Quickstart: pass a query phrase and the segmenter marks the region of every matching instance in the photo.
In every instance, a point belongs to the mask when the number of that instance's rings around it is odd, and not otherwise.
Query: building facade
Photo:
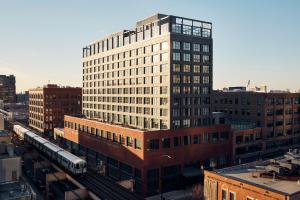
[[[158,14],[138,22],[133,30],[116,33],[90,44],[83,49],[83,114],[89,118],[95,118],[117,124],[125,124],[137,128],[151,130],[172,129],[194,127],[209,124],[210,104],[210,95],[212,88],[212,39],[211,35],[212,27],[211,23],[167,15]]]
[[[270,93],[248,92],[214,92],[212,103],[212,110],[225,113],[227,117],[231,122],[233,131],[233,157],[236,162],[246,162],[260,158],[274,156],[282,153],[286,151],[290,148],[294,148],[300,146],[300,93]]]
[[[87,156],[88,164],[101,166],[106,169],[104,173],[116,181],[134,180],[134,192],[147,196],[180,188],[194,180],[198,182],[204,168],[214,168],[229,165],[231,158],[232,135],[229,127],[221,116],[212,117],[210,110],[210,97],[212,89],[212,23],[168,15],[158,14],[137,22],[133,30],[124,30],[97,41],[83,48],[83,117],[65,116],[65,123],[64,132],[57,133],[56,137],[71,148],[74,153]],[[208,126],[212,121],[214,126]]]
[[[299,175],[297,170],[299,169],[299,153],[297,149],[295,154],[295,150],[294,150],[285,154],[285,156],[275,158],[270,160],[258,161],[212,171],[205,171],[204,190],[204,199],[215,200],[256,200],[260,199],[269,200],[295,200],[300,199]]]
[[[89,165],[93,165],[100,164],[105,167],[105,174],[116,181],[130,180],[134,180],[134,188],[135,192],[140,193],[146,196],[152,195],[162,191],[164,192],[181,188],[191,180],[194,176],[198,182],[203,172],[201,169],[210,169],[229,165],[231,160],[232,138],[230,129],[230,125],[222,124],[211,126],[196,127],[173,130],[145,130],[129,128],[130,127],[101,122],[94,120],[69,116],[65,116],[65,122],[64,133],[56,134],[56,138],[61,141],[70,148],[72,152],[81,156],[86,156]]]
[[[14,103],[16,100],[16,88],[15,84],[16,84],[15,76],[11,75],[8,76],[4,75],[0,75],[0,100],[3,100],[4,103]]]
[[[29,92],[29,126],[41,132],[53,132],[54,127],[64,127],[64,115],[72,115],[81,114],[82,108],[82,92],[81,88],[64,87],[60,87],[56,85],[47,85],[42,88],[30,89]]]

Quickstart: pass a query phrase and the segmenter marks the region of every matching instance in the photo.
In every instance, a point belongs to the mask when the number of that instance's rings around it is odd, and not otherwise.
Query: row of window
[[[164,18],[164,21],[156,22],[152,22],[151,24],[136,28],[135,30],[123,33],[119,35],[116,35],[93,44],[83,49],[83,57],[85,57],[106,51],[137,42],[168,33],[170,24]],[[192,20],[191,19],[192,23],[185,24],[180,22],[176,18],[176,23],[171,23],[171,30],[173,33],[197,36],[200,37],[211,37],[211,24],[209,23]],[[187,21],[186,19],[183,21]]]
[[[209,125],[210,121],[210,119],[208,118],[197,118],[193,119],[185,118],[183,119],[176,119],[172,121],[173,128],[175,129],[184,128],[188,128],[194,126],[205,126]],[[207,116],[209,113],[209,108],[203,108],[202,111],[201,116]]]
[[[83,69],[84,78],[83,80],[103,79],[109,78],[126,77],[140,75],[145,75],[163,73],[167,73],[169,69],[168,70],[168,65],[164,64],[160,65],[157,65],[141,67],[127,69],[121,70],[104,72],[100,73],[95,73],[97,72],[104,71],[105,67],[104,65],[95,67],[87,68]],[[107,65],[107,70],[110,70],[109,65]]]
[[[196,116],[196,117],[199,116],[206,115],[210,114],[208,112],[208,108],[206,107],[196,107],[196,106],[192,108],[184,108],[178,109],[180,108],[174,108],[172,114],[173,114],[173,118],[189,117]]]
[[[99,97],[91,96],[84,96],[83,99],[85,101],[93,101],[98,103],[91,107],[95,108],[99,108],[97,107],[102,103],[104,109],[108,109],[112,108],[112,109],[116,108],[117,105],[107,104],[103,104],[104,103],[112,103],[117,104],[115,103],[140,104],[150,105],[159,106],[164,106],[168,104],[168,98],[150,97],[107,97],[103,96]]]
[[[165,84],[169,83],[168,76],[164,75],[160,76],[159,75],[157,76],[151,76],[135,78],[117,79],[110,80],[106,81],[97,81],[83,82],[83,87],[87,88],[88,87],[98,87],[117,86],[123,86],[130,85],[135,86],[133,85],[150,84]],[[117,88],[111,88],[113,93],[114,89],[119,89]],[[108,89],[109,91],[111,90],[109,89]],[[104,90],[106,89],[101,89]]]
[[[201,94],[205,95],[210,93],[210,91],[209,87],[191,86],[193,87],[187,86],[173,86],[173,94],[177,95],[184,94],[194,94],[198,95]]]
[[[151,129],[155,130],[162,129],[167,129],[169,128],[168,121],[163,119],[158,119],[161,118],[157,116],[154,118],[147,117],[133,116],[128,115],[128,113],[124,114],[111,113],[107,111],[103,112],[99,111],[91,110],[84,108],[83,110],[83,114],[88,117],[91,118],[99,118],[106,122],[117,124],[122,124],[149,130]]]
[[[160,86],[162,87],[156,86],[152,86],[154,87],[140,87],[122,88],[116,88],[98,89],[84,89],[83,91],[83,95],[88,94],[119,94],[117,95],[124,94],[153,94],[157,95],[162,94],[167,94],[168,92],[168,87],[166,86]]]
[[[192,72],[193,74],[198,73],[209,74],[210,72],[210,67],[205,65],[204,66],[196,65],[192,65],[186,64],[182,65],[178,64],[173,64],[173,71],[174,73],[179,72],[183,72],[188,73]]]
[[[205,44],[201,44],[203,45],[196,43],[192,44],[188,42],[173,41],[173,47],[171,48],[178,50],[191,51],[191,49],[195,52],[199,52],[201,51],[205,53],[209,53],[210,51],[210,46]]]
[[[262,105],[264,102],[263,98],[259,98],[255,99],[255,102],[249,98],[245,97],[243,98],[216,98],[214,102],[216,103],[214,104],[232,104],[251,105]],[[266,104],[269,105],[281,105],[285,104],[287,105],[296,104],[296,105],[300,104],[300,97],[297,97],[293,98],[267,98],[265,101]]]
[[[139,114],[155,116],[155,117],[162,116],[168,116],[168,109],[155,108],[145,107],[126,106],[121,105],[123,104],[116,106],[118,105],[114,105],[96,104],[92,104],[84,103],[83,108],[88,109],[97,109],[103,111],[119,112],[130,113],[135,114],[133,113]]]
[[[98,64],[102,64],[110,62],[112,62],[120,60],[132,58],[138,56],[142,56],[140,55],[155,53],[162,50],[162,51],[167,50],[169,49],[169,45],[168,42],[161,42],[163,43],[159,43],[142,47],[126,51],[115,54],[110,55],[88,61],[83,62],[83,67],[85,67]]]
[[[148,141],[147,141],[146,145],[148,150],[157,150],[161,148],[169,148],[192,145],[193,144],[212,143],[216,143],[222,141],[228,141],[229,139],[229,132],[223,132],[217,133],[219,132],[215,132],[211,133],[206,133],[194,135],[176,136],[178,137],[168,138],[162,138],[160,142],[160,139],[152,139]]]
[[[184,61],[185,62],[201,62],[207,64],[211,63],[210,62],[210,57],[209,55],[193,54],[191,58],[191,54],[187,53],[173,52],[172,56],[172,60],[176,62]]]

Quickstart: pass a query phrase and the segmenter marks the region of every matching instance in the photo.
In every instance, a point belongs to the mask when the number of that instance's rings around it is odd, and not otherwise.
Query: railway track
[[[83,185],[89,190],[100,197],[101,199],[106,200],[139,200],[143,199],[143,198],[131,192],[120,186],[115,183],[112,182],[105,177],[101,177],[96,173],[89,170],[88,171],[84,176],[80,177],[75,177],[75,179],[81,183]]]

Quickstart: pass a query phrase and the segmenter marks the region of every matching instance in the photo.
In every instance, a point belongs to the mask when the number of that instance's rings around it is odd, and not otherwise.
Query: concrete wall
[[[3,182],[5,182],[18,181],[20,176],[21,176],[21,158],[19,157],[12,157],[10,158],[5,158],[0,160],[0,183]]]

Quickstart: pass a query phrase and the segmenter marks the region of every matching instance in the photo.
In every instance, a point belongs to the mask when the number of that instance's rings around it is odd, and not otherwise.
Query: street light
[[[163,185],[162,174],[162,170],[163,166],[161,161],[160,164],[161,162],[160,167],[160,190],[159,188],[160,194],[160,199],[162,200],[163,198],[163,193],[162,188],[163,190],[162,183]],[[173,158],[169,155],[165,154],[160,156],[162,158],[171,159]]]

